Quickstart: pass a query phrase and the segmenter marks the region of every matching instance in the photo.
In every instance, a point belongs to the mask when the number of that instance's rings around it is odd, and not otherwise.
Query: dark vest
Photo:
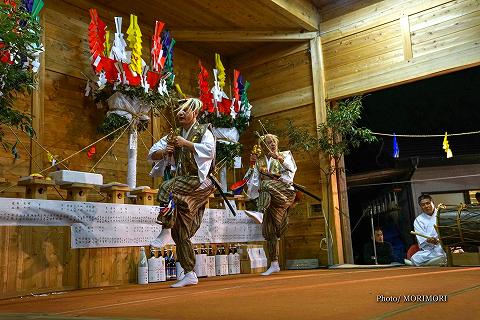
[[[270,170],[266,171],[269,173],[276,175],[281,175],[285,170],[281,164],[277,159],[272,158],[271,161]],[[267,161],[265,156],[263,156],[258,159],[257,164],[257,168],[259,171],[262,167],[263,168],[267,169]],[[286,158],[287,152],[278,152],[285,158]],[[262,179],[270,179],[270,178],[266,176],[262,176]]]
[[[177,175],[182,176],[198,176],[198,167],[195,161],[194,157],[194,153],[188,149],[183,147],[176,147],[175,150],[175,162],[177,165]],[[197,121],[193,126],[185,140],[190,141],[194,143],[201,143],[202,138],[206,131],[210,126],[210,124],[199,124]],[[176,135],[181,135],[182,127],[176,129]]]

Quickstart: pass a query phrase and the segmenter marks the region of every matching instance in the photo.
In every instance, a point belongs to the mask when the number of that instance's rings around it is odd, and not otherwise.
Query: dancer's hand
[[[175,146],[178,147],[183,147],[188,149],[192,151],[194,150],[194,143],[190,141],[189,141],[184,138],[180,136],[176,136],[174,142],[175,140]]]
[[[174,145],[170,144],[167,144],[166,149],[165,148],[166,153],[170,155],[173,154],[175,149]]]
[[[283,156],[278,152],[276,152],[272,154],[271,157],[277,160],[281,163],[285,162],[284,161],[284,160]]]

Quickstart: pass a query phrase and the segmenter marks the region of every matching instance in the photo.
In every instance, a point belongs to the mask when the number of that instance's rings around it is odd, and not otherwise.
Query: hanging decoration
[[[222,91],[225,85],[225,81],[226,77],[225,73],[225,69],[221,61],[220,55],[217,53],[215,53],[215,64],[216,68],[218,71],[218,86]]]
[[[96,153],[96,146],[94,145],[87,151],[87,155],[88,159],[92,159],[92,158]]]
[[[185,99],[186,98],[186,94],[184,94],[179,84],[177,84],[179,83],[175,84],[175,87],[177,91],[181,98]]]
[[[127,40],[131,49],[132,49],[131,54],[130,68],[134,73],[134,75],[141,75],[143,70],[142,61],[142,34],[138,25],[138,16],[131,14],[130,17],[130,23],[129,27],[127,31]]]
[[[133,127],[140,131],[147,129],[149,119],[148,115],[150,108],[157,112],[175,104],[178,96],[174,89],[173,58],[173,46],[175,42],[168,31],[163,31],[165,24],[159,20],[155,22],[155,31],[152,37],[151,57],[149,66],[142,57],[142,34],[138,22],[138,17],[132,14],[130,18],[129,26],[126,32],[127,37],[125,41],[122,31],[122,17],[115,17],[115,32],[111,44],[107,25],[100,18],[96,9],[90,9],[89,42],[92,65],[96,79],[88,78],[86,90],[86,95],[92,94],[97,105],[101,107],[108,105],[109,109],[103,123],[99,127],[99,133],[108,134],[121,127],[133,119],[135,123]],[[109,136],[109,140],[114,140],[122,131],[119,131]]]
[[[443,148],[446,153],[446,157],[448,158],[452,158],[453,156],[452,150],[450,148],[447,136],[447,132],[445,132],[445,134],[443,142]]]
[[[208,79],[209,74],[206,68],[202,65],[201,61],[199,61],[200,73],[199,71],[198,78],[198,84],[200,93],[199,94],[199,98],[202,102],[203,103],[202,108],[202,112],[206,112],[211,113],[214,111],[213,96],[213,95],[210,90],[209,86]]]
[[[14,104],[17,96],[36,88],[37,82],[36,75],[40,66],[40,55],[44,50],[41,41],[41,28],[38,15],[44,5],[43,0],[2,0],[0,4],[0,16],[5,18],[0,19],[0,125],[4,125],[22,130],[31,137],[35,136],[30,115],[15,109]],[[11,150],[13,157],[18,158],[16,147],[4,139],[4,132],[0,126],[0,144],[7,150]]]
[[[251,119],[251,106],[248,101],[248,96],[247,91],[249,84],[245,85],[243,78],[238,70],[234,70],[233,75],[233,97],[231,100],[224,91],[226,76],[224,67],[219,54],[215,54],[215,67],[213,70],[213,86],[209,90],[209,73],[199,60],[199,66],[200,70],[198,76],[199,97],[203,104],[200,117],[200,121],[204,123],[211,123],[213,127],[213,132],[217,139],[217,163],[225,163],[227,167],[232,167],[236,158],[241,154],[242,146],[238,141],[240,136],[248,126]],[[247,103],[246,107],[242,107],[243,103]]]
[[[399,152],[400,152],[395,133],[393,133],[393,158],[399,158]]]
[[[163,29],[164,25],[164,23],[160,21],[156,21],[154,34],[152,37],[152,47],[151,51],[152,59],[152,70],[156,72],[160,72],[163,68],[165,63],[165,57],[163,54],[163,48],[161,38],[161,33]]]
[[[119,136],[129,130],[127,183],[131,189],[136,187],[136,168],[138,132],[147,130],[150,119],[150,114],[153,109],[153,115],[159,115],[166,108],[173,108],[177,101],[179,93],[175,92],[173,65],[173,48],[175,41],[167,30],[163,31],[164,23],[160,21],[155,21],[155,30],[151,39],[150,64],[144,60],[142,34],[136,15],[131,14],[125,40],[122,31],[122,17],[115,17],[115,32],[112,45],[107,26],[100,18],[96,9],[90,9],[89,42],[92,66],[95,74],[93,79],[89,77],[86,89],[86,96],[91,92],[98,106],[108,105],[108,110],[103,122],[97,129],[111,140],[117,141]],[[87,156],[90,160],[96,154],[96,149],[93,145],[87,152]]]
[[[480,134],[480,130],[478,131],[464,132],[452,134],[448,135],[446,131],[445,134],[424,134],[420,135],[416,134],[394,134],[396,133],[390,134],[386,133],[372,132],[373,135],[382,136],[393,137],[394,149],[395,150],[395,144],[398,149],[398,144],[396,144],[396,140],[397,137],[408,138],[432,138],[443,137],[443,141],[442,148],[447,154],[447,158],[453,158],[453,153],[450,147],[450,144],[448,140],[448,136],[459,136],[473,135]],[[395,156],[395,151],[393,153]]]
[[[239,112],[240,104],[241,100],[240,99],[240,95],[238,79],[239,79],[240,73],[238,70],[234,69],[234,80],[233,85],[234,105],[234,112],[237,113]]]
[[[56,165],[57,161],[56,158],[59,156],[54,156],[51,152],[47,151],[47,157],[48,161],[51,165],[52,167]],[[58,166],[57,169],[58,170],[59,170]]]
[[[171,37],[170,33],[167,29],[163,34],[162,43],[162,48],[164,48],[163,55],[165,62],[163,70],[163,74],[169,75],[166,78],[166,83],[169,88],[173,87],[175,75],[173,69],[173,48],[175,44],[175,40]]]

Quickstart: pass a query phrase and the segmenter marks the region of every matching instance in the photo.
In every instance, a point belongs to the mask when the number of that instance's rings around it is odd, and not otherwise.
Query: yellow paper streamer
[[[218,76],[219,86],[222,90],[224,88],[225,84],[226,75],[225,73],[225,69],[221,61],[220,56],[218,53],[215,53],[215,62],[216,68],[218,71]]]
[[[453,153],[449,146],[449,144],[447,136],[447,132],[445,132],[445,134],[443,142],[443,148],[445,151],[447,155],[447,158],[449,158],[453,157]]]
[[[177,83],[176,82],[175,87],[176,89],[179,94],[180,94],[185,100],[186,96],[183,92],[179,84]]]
[[[140,28],[138,24],[138,17],[132,14],[130,16],[130,24],[127,30],[127,39],[129,42],[129,46],[132,50],[130,66],[131,69],[138,74],[142,75],[142,57],[141,59],[142,53],[142,34]]]
[[[107,58],[109,56],[111,47],[109,39],[110,35],[110,31],[107,30],[105,36],[104,50],[104,54]]]

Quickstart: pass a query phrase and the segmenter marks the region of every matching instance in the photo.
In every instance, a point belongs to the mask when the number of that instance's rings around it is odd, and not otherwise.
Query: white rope
[[[399,137],[412,138],[426,138],[445,137],[445,134],[438,134],[422,135],[402,134],[392,134],[384,133],[372,132],[373,135],[394,137],[393,136]],[[473,132],[456,133],[450,134],[446,134],[450,137],[451,136],[459,136],[468,135],[479,134],[480,132],[480,131],[471,131]]]
[[[468,175],[463,175],[455,176],[443,177],[435,178],[423,179],[411,180],[397,181],[391,182],[377,183],[358,185],[356,185],[348,187],[349,188],[361,187],[376,186],[393,184],[410,183],[422,182],[431,181],[445,180],[456,179],[466,178],[473,177],[480,177],[480,174],[472,174]]]

